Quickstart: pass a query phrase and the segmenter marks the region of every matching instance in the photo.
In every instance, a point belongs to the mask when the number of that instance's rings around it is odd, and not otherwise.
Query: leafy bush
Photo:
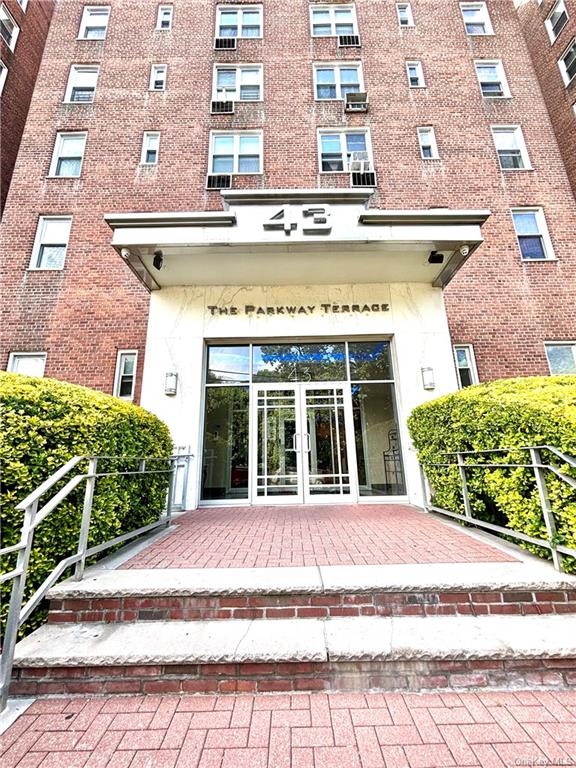
[[[94,455],[113,457],[166,457],[172,453],[172,445],[168,429],[156,416],[137,406],[90,389],[54,380],[0,373],[0,405],[2,409],[2,426],[0,438],[0,460],[2,471],[0,490],[0,508],[2,516],[2,548],[19,542],[23,514],[14,507],[72,457]],[[97,478],[88,546],[95,545],[156,520],[164,506],[169,475],[163,473],[154,475]],[[83,481],[36,529],[26,588],[26,597],[30,596],[61,559],[75,553],[78,541],[85,485]],[[107,458],[99,461],[98,472],[138,470],[138,459]],[[86,472],[88,462],[84,460],[40,501],[40,507],[75,474]],[[6,618],[11,581],[2,585],[2,620]],[[8,556],[2,564],[3,573],[15,566],[16,557]],[[154,462],[154,469],[167,468],[167,462]]]
[[[509,452],[469,457],[469,463],[528,463],[530,459],[529,452],[518,450],[522,446],[550,445],[571,456],[576,456],[576,376],[558,376],[501,380],[467,388],[417,407],[408,420],[411,435],[429,479],[435,505],[463,514],[464,509],[458,467],[441,468],[431,467],[430,463],[454,461],[455,457],[446,456],[446,452],[509,448]],[[547,539],[533,469],[511,469],[503,468],[466,470],[473,516],[538,538]],[[576,489],[547,471],[546,479],[557,528],[557,543],[576,549]],[[576,471],[550,452],[542,450],[544,463],[554,463],[563,473],[576,477]],[[544,557],[550,558],[549,550],[526,545],[528,549]],[[565,570],[576,572],[576,560],[565,557]]]

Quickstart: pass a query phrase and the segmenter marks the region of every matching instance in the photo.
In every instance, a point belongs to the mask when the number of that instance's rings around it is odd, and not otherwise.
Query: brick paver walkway
[[[3,768],[250,768],[440,768],[444,766],[482,766],[489,768],[524,765],[576,765],[576,691],[499,692],[424,694],[315,694],[242,696],[132,697],[39,700],[0,738],[0,758]]]
[[[365,565],[411,563],[447,563],[513,561],[513,557],[477,540],[437,519],[405,506],[379,505],[321,505],[317,506],[204,508],[187,513],[178,519],[178,527],[170,534],[150,546],[121,567],[130,568],[270,567],[320,565]]]

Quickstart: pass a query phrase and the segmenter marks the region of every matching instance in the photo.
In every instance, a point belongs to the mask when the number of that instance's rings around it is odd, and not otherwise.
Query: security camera
[[[163,265],[163,251],[159,250],[154,251],[153,265],[157,270],[161,270]]]
[[[464,245],[462,246],[461,246],[459,251],[461,256],[465,258],[469,255],[470,250],[469,246],[465,245]]]
[[[130,258],[131,254],[131,252],[126,248],[122,248],[120,252],[120,254],[123,259],[127,260]]]

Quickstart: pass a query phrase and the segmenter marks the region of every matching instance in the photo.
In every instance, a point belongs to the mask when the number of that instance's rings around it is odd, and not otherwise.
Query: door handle
[[[297,433],[294,433],[292,437],[292,446],[291,450],[295,452],[297,451],[297,437],[298,437]]]
[[[306,443],[305,452],[310,453],[311,449],[311,440],[310,435],[309,433],[305,433]]]

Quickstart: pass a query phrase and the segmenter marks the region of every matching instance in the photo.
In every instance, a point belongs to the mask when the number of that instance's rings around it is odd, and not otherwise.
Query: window
[[[213,91],[213,99],[217,101],[262,101],[263,83],[263,65],[250,65],[242,66],[226,65],[215,67]]]
[[[576,40],[574,38],[558,62],[563,79],[566,86],[569,85],[576,76]]]
[[[479,383],[474,353],[472,345],[466,344],[462,345],[454,345],[453,349],[458,379],[459,389]]]
[[[156,30],[169,30],[172,28],[173,12],[173,5],[160,5],[158,9],[157,17]]]
[[[94,65],[72,65],[69,76],[65,97],[65,102],[92,102],[94,98],[99,71],[99,67]]]
[[[544,345],[551,375],[576,374],[576,342],[549,342]]]
[[[163,91],[166,89],[167,69],[167,65],[163,64],[152,64],[151,67],[149,90],[158,91]]]
[[[363,91],[363,82],[361,68],[361,64],[350,62],[344,64],[320,64],[314,65],[315,98],[319,100],[341,99],[345,99],[347,93],[355,93]]]
[[[530,163],[521,128],[518,126],[491,127],[494,142],[497,152],[501,169],[506,170],[531,170]]]
[[[261,6],[218,6],[217,33],[217,38],[258,38],[262,37],[262,10]]]
[[[0,37],[2,37],[10,50],[14,50],[18,36],[20,31],[19,27],[3,2],[0,6]]]
[[[484,2],[473,3],[469,2],[461,2],[460,6],[467,35],[489,35],[493,34],[493,30],[486,3]]]
[[[13,373],[30,376],[43,377],[44,373],[47,356],[45,352],[12,352],[9,356],[7,371]]]
[[[512,217],[517,238],[523,260],[539,260],[554,259],[553,249],[542,208],[512,209]]]
[[[262,174],[262,132],[256,132],[242,131],[240,132],[213,132],[211,136],[210,159],[209,165],[211,174]]]
[[[355,7],[352,3],[348,5],[332,6],[324,6],[320,5],[311,7],[311,24],[313,37],[325,37],[345,35],[358,35],[358,30]]]
[[[28,0],[17,0],[19,6],[22,8],[23,12],[26,12],[28,4]]]
[[[140,164],[145,165],[155,165],[158,163],[158,159],[160,139],[160,132],[145,132],[143,135],[143,139]]]
[[[0,60],[0,95],[2,94],[7,77],[8,73],[8,70],[4,62]]]
[[[41,216],[38,223],[37,231],[30,265],[30,269],[57,270],[63,269],[70,233],[72,217]]]
[[[430,126],[420,127],[417,130],[421,156],[424,159],[439,159],[439,155],[436,141],[434,128]]]
[[[553,44],[568,21],[568,15],[565,3],[565,0],[557,0],[545,21],[545,25],[549,36]]]
[[[511,96],[501,60],[487,61],[489,60],[475,60],[475,68],[482,95],[487,98],[508,98]]]
[[[350,162],[353,158],[353,153],[362,153],[362,159],[371,162],[372,156],[369,135],[366,130],[352,130],[348,131],[328,130],[322,130],[319,135],[320,159],[320,166],[321,172],[348,172],[350,168]]]
[[[79,34],[79,39],[105,39],[110,15],[110,7],[106,6],[85,6],[83,12]]]
[[[420,61],[411,61],[406,63],[406,67],[409,85],[410,88],[421,88],[425,87],[425,83],[424,78],[422,65]]]
[[[84,131],[84,133],[57,133],[56,141],[52,158],[49,175],[59,177],[76,177],[80,176],[84,154],[87,135]]]
[[[133,400],[134,396],[136,378],[137,358],[137,351],[129,350],[118,350],[113,394],[117,397],[128,400]]]
[[[400,27],[407,27],[414,26],[414,22],[410,3],[397,3],[396,6],[397,14]]]

